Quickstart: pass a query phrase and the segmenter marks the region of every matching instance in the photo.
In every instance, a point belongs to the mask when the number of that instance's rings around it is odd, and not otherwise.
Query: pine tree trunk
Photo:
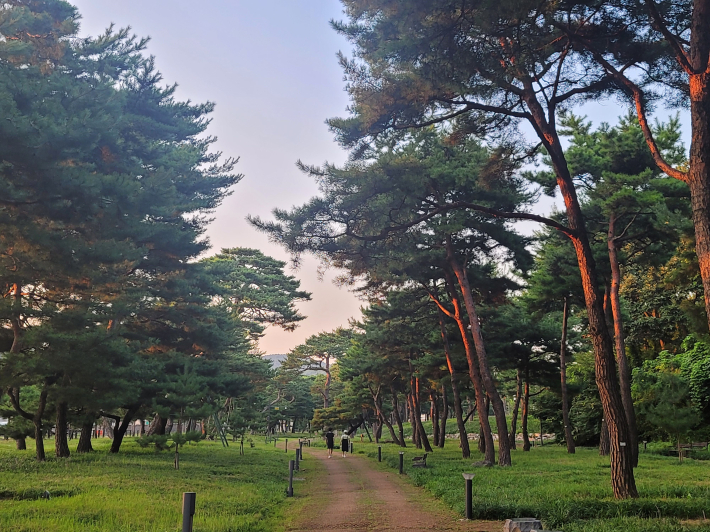
[[[530,451],[531,445],[529,437],[528,425],[529,403],[530,394],[528,378],[529,380],[529,372],[526,368],[525,375],[522,416],[521,427],[523,438],[523,451],[526,452]]]
[[[42,462],[46,460],[44,444],[44,430],[42,420],[47,403],[47,397],[48,393],[46,389],[43,388],[40,394],[38,406],[33,418],[33,422],[35,429],[36,460]]]
[[[487,420],[488,420],[490,408],[490,400],[488,396],[486,396],[485,401],[484,408],[479,410],[479,423],[480,427],[478,443],[478,449],[481,454],[486,454],[487,444],[492,446],[485,438],[483,433],[484,427],[481,421],[483,416]]]
[[[470,447],[463,417],[463,411],[460,394],[457,381],[458,375],[451,358],[450,350],[450,346],[443,313],[439,308],[439,317],[440,329],[444,345],[444,349],[447,365],[451,378],[451,384],[454,403],[454,408],[459,434],[460,445],[462,452],[462,456],[465,460],[470,457]],[[465,327],[461,333],[465,335]],[[448,286],[450,281],[446,281]],[[457,319],[457,323],[462,320]],[[455,312],[458,307],[456,305]]]
[[[393,427],[389,421],[384,414],[382,406],[382,400],[380,394],[380,388],[376,394],[372,389],[370,389],[376,411],[380,424],[386,424],[391,435],[393,442],[400,446],[400,442],[396,435]]]
[[[519,412],[519,409],[522,398],[522,376],[519,367],[516,372],[516,397],[511,420],[511,430],[509,436],[509,440],[511,449],[517,449],[517,444],[516,440],[517,434],[517,420]]]
[[[449,415],[448,396],[446,386],[445,384],[442,384],[442,415],[440,421],[440,426],[438,446],[441,448],[444,448],[446,439],[446,430],[447,420]]]
[[[68,408],[66,402],[59,402],[56,406],[55,444],[55,456],[58,458],[66,458],[70,456],[70,452],[67,437],[68,424],[67,417],[67,412]]]
[[[128,408],[120,424],[115,428],[112,442],[109,453],[118,453],[127,430],[134,416],[140,408],[140,405],[134,406]]]
[[[689,155],[688,185],[690,189],[696,245],[696,252],[698,256],[705,297],[705,305],[708,322],[710,327],[710,65],[708,60],[710,44],[707,39],[710,34],[710,0],[694,0],[692,13],[690,43],[690,61],[693,71],[689,76],[689,84],[692,139]]]
[[[420,394],[420,378],[413,378],[414,391],[413,396],[413,401],[415,412],[415,417],[416,429],[419,435],[420,447],[423,446],[424,450],[428,452],[434,452],[431,446],[427,435],[424,429],[421,419]],[[410,372],[411,370],[411,361],[410,359]]]
[[[435,446],[437,445],[439,440],[439,421],[438,400],[436,392],[432,389],[430,392],[430,414],[432,425],[432,440]]]
[[[154,418],[151,422],[148,429],[147,434],[148,436],[153,435],[165,435],[168,418],[162,418],[159,414],[155,414]]]
[[[76,451],[78,453],[83,453],[92,452],[93,448],[91,443],[91,439],[93,426],[93,421],[85,422],[82,424],[80,436]]]
[[[610,437],[611,477],[612,488],[615,498],[620,499],[638,496],[634,477],[632,461],[628,447],[621,446],[619,442],[628,442],[628,425],[625,414],[617,375],[614,348],[597,287],[597,271],[582,212],[575,188],[558,134],[553,123],[548,123],[548,117],[533,89],[527,87],[523,96],[530,112],[530,116],[546,149],[555,172],[557,184],[565,204],[568,224],[570,231],[567,235],[574,246],[580,271],[587,312],[589,334],[595,356],[595,377]],[[708,273],[710,273],[710,252],[708,258]]]
[[[560,351],[560,370],[563,420],[567,450],[569,454],[575,454],[575,446],[572,434],[572,430],[569,415],[569,403],[567,390],[566,371],[566,349],[568,321],[568,298],[564,297],[562,329]]]
[[[627,446],[629,450],[633,467],[638,465],[638,442],[636,426],[636,419],[631,391],[631,373],[625,350],[625,340],[619,292],[621,281],[621,274],[616,243],[615,224],[615,216],[611,215],[609,221],[607,244],[611,270],[610,300],[612,313],[615,339],[616,359],[617,360],[622,402],[626,416],[628,427],[628,439]]]
[[[455,275],[462,293],[466,310],[468,315],[471,333],[475,347],[481,378],[487,395],[490,399],[496,419],[499,446],[498,453],[498,464],[503,467],[512,465],[508,438],[507,421],[504,406],[495,384],[488,362],[484,341],[471,289],[465,272],[455,255],[450,237],[447,237],[447,259]],[[481,413],[479,404],[479,414]]]
[[[172,418],[168,418],[166,422],[164,430],[164,434],[169,435],[172,433],[174,422]]]
[[[601,456],[608,456],[610,453],[610,443],[609,439],[610,437],[608,427],[605,419],[602,419],[600,435],[599,454]]]
[[[393,385],[390,388],[392,396],[392,401],[393,413],[398,429],[399,436],[398,438],[400,447],[406,447],[406,443],[405,439],[402,419],[400,415],[399,408],[399,404],[396,391]]]
[[[410,418],[410,424],[412,431],[412,443],[417,449],[421,449],[421,441],[420,441],[418,428],[416,423],[415,414],[416,411],[414,406],[413,391],[408,394],[407,399],[408,407]]]
[[[476,353],[464,321],[458,292],[456,289],[451,272],[445,269],[447,287],[454,309],[454,318],[458,326],[466,354],[469,370],[469,375],[474,387],[477,408],[480,411],[484,408],[486,395],[481,377]],[[485,460],[491,463],[495,463],[495,452],[494,448],[491,427],[487,416],[479,417],[482,434],[485,441],[487,451],[485,456]],[[462,445],[468,445],[468,440],[461,440]]]
[[[20,438],[15,438],[16,448],[16,450],[25,450],[27,449],[26,444],[26,439],[27,438],[24,437]]]
[[[330,389],[331,383],[330,360],[330,356],[325,355],[325,370],[326,376],[323,395],[324,399],[324,409],[329,408],[330,404]]]

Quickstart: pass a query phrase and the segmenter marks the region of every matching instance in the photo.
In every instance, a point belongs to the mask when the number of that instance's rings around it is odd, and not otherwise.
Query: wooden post
[[[380,446],[378,446],[378,462],[381,462],[382,460],[382,447]]]
[[[287,454],[288,450],[288,439],[285,439],[285,451]]]
[[[295,451],[295,470],[298,471],[300,470],[300,450],[297,448]]]
[[[350,442],[349,451],[351,455],[353,452],[353,444],[351,440]]]
[[[403,461],[404,453],[405,452],[399,452],[399,473],[400,475],[403,474],[403,465],[404,459]]]
[[[182,515],[182,532],[193,532],[193,517],[195,512],[196,496],[196,492],[183,492]]]

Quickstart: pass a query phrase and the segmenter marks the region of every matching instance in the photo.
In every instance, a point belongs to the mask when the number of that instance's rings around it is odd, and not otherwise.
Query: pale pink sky
[[[313,164],[345,161],[345,154],[335,143],[324,122],[326,118],[345,115],[348,102],[336,53],[349,47],[329,26],[328,20],[342,18],[339,0],[274,0],[267,2],[232,0],[203,0],[199,3],[183,0],[73,0],[83,17],[82,35],[97,35],[113,22],[119,27],[130,25],[137,35],[152,37],[148,52],[155,55],[166,82],[179,84],[178,97],[198,102],[209,100],[218,103],[208,133],[219,137],[216,147],[227,155],[240,157],[238,171],[246,176],[215,214],[208,235],[215,251],[222,247],[254,247],[283,260],[289,259],[284,250],[250,227],[244,219],[247,214],[269,217],[273,207],[286,208],[303,203],[317,192],[313,182],[295,168],[297,159]],[[284,353],[312,334],[346,325],[349,318],[359,316],[360,301],[345,289],[334,287],[330,273],[322,281],[318,279],[316,260],[308,256],[295,274],[302,282],[302,288],[313,293],[312,301],[302,304],[301,311],[309,317],[292,333],[270,328],[259,346],[265,353]]]

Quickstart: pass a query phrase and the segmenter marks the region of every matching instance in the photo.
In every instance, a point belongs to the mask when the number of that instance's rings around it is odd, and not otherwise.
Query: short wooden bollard
[[[353,444],[351,440],[349,447],[349,451],[351,455],[353,452]]]
[[[196,494],[195,492],[183,492],[182,511],[182,532],[193,532],[193,517],[195,512]]]
[[[378,446],[378,462],[381,462],[382,460],[382,447],[380,446]]]
[[[289,485],[287,491],[287,496],[292,498],[293,494],[293,477],[294,467],[295,463],[294,460],[289,460]]]
[[[286,439],[285,442],[285,451],[287,454],[288,450],[288,439]]]
[[[303,452],[302,454],[303,444],[304,442],[299,440],[299,457],[302,462],[303,458]]]
[[[399,473],[400,475],[403,474],[404,453],[405,452],[399,452]]]
[[[465,516],[467,520],[471,520],[473,518],[472,503],[472,480],[476,474],[462,473],[465,480],[465,489],[466,505]]]
[[[300,470],[300,451],[301,450],[297,449],[295,451],[295,470],[298,471]]]

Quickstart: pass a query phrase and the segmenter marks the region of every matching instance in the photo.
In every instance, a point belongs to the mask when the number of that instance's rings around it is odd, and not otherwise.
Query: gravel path
[[[407,531],[412,532],[441,531],[500,532],[503,527],[501,522],[479,521],[466,522],[439,503],[429,500],[429,496],[422,490],[408,484],[395,473],[383,472],[373,468],[367,459],[356,455],[349,455],[344,459],[337,453],[329,460],[325,450],[304,448],[305,460],[321,460],[327,472],[312,492],[313,501],[306,510],[304,518],[296,528],[288,529],[295,532],[320,531]]]

